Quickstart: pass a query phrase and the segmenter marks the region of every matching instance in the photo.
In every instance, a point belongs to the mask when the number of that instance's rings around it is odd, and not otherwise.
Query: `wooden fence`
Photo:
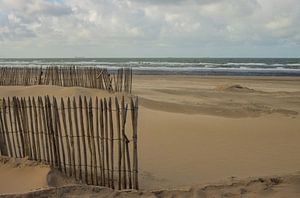
[[[102,89],[110,91],[131,93],[132,87],[132,68],[121,68],[113,72],[109,73],[107,68],[89,67],[78,67],[73,66],[69,67],[61,66],[50,66],[48,67],[0,67],[0,85],[4,86],[17,85],[21,86],[40,85],[54,85],[67,87],[71,87],[75,86],[82,87]]]
[[[80,97],[58,99],[54,97],[44,96],[46,97],[10,98],[3,98],[1,102],[0,115],[0,149],[1,155],[18,158],[28,157],[29,159],[48,164],[58,169],[68,176],[75,178],[87,184],[105,186],[118,189],[138,189],[138,162],[137,139],[138,98],[130,98],[124,99],[124,95],[121,99],[115,98],[102,98],[104,99]]]

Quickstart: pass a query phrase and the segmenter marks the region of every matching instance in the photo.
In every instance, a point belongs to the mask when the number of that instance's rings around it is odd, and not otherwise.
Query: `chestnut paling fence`
[[[107,68],[91,67],[67,66],[30,67],[26,66],[27,67],[0,67],[0,85],[5,86],[17,85],[21,86],[40,85],[54,85],[68,87],[78,86],[79,87],[94,88],[117,92],[124,92],[131,93],[132,87],[132,68],[120,68],[113,72],[109,73]]]
[[[124,99],[124,95],[122,98],[85,98],[87,97],[59,98],[46,96],[44,97],[36,97],[20,98],[16,97],[8,98],[2,98],[0,112],[0,149],[1,155],[18,158],[28,157],[29,159],[48,164],[58,169],[66,175],[74,178],[88,184],[111,187],[117,189],[139,189],[138,176],[137,126],[138,118],[138,97],[133,97]]]

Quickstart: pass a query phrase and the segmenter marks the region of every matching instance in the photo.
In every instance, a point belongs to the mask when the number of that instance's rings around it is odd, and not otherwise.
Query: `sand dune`
[[[241,180],[232,177],[231,180],[226,182],[206,185],[194,186],[183,188],[166,189],[150,191],[115,191],[111,189],[103,187],[91,186],[79,184],[72,184],[62,185],[58,187],[47,187],[43,186],[42,188],[35,190],[27,190],[27,192],[19,192],[2,194],[1,197],[11,197],[15,198],[32,197],[83,197],[100,197],[123,198],[132,198],[137,197],[146,198],[150,197],[157,198],[166,198],[170,197],[179,198],[183,197],[187,198],[202,197],[228,197],[232,198],[249,197],[279,198],[284,197],[295,198],[299,197],[300,173],[293,174],[280,176],[249,178]],[[27,166],[32,166],[27,161],[27,165],[23,167],[22,171],[26,171]],[[39,167],[36,167],[35,175]],[[23,176],[18,176],[20,180]]]
[[[161,78],[158,76],[151,76],[141,77],[139,75],[135,81],[134,88],[135,93],[142,99],[142,105],[150,109],[177,113],[194,114],[212,115],[237,118],[246,117],[258,117],[263,115],[276,114],[280,114],[292,117],[298,115],[300,111],[300,89],[299,78],[259,78],[251,77],[247,78],[235,77],[223,77],[167,76]]]
[[[221,197],[241,197],[241,193],[248,197],[283,197],[288,194],[290,198],[299,196],[299,174],[293,175],[286,175],[299,171],[300,163],[299,151],[300,127],[300,78],[262,78],[214,77],[154,76],[137,76],[134,80],[133,93],[140,96],[139,131],[139,154],[141,193],[121,193],[113,192],[107,189],[81,186],[69,187],[75,190],[73,194],[68,190],[58,190],[62,193],[66,191],[72,195],[81,190],[90,192],[99,191],[110,196],[131,197],[137,196],[170,197],[190,197],[194,196]],[[70,88],[51,86],[33,86],[31,87],[0,87],[1,96],[36,96],[45,94],[65,97],[82,95],[94,97],[114,96],[104,91],[74,87]],[[261,177],[275,174],[275,180],[264,178],[263,181],[256,179],[243,179],[237,182],[235,178]],[[187,191],[175,190],[150,192],[150,190],[165,189],[175,189],[184,187],[187,186]],[[32,186],[31,190],[44,185]],[[209,183],[215,183],[209,187],[205,187]],[[285,175],[278,179],[276,175]],[[216,181],[222,185],[215,185]],[[24,192],[23,188],[18,192]]]
[[[3,157],[0,157],[0,194],[15,193],[22,193],[40,188],[46,187],[48,186],[47,181],[47,174],[49,173],[50,169],[48,166],[39,164],[37,162],[29,161],[26,159],[11,159]]]

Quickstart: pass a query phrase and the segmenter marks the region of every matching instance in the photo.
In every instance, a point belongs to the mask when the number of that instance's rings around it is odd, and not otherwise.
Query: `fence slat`
[[[8,144],[9,153],[10,155],[8,156],[13,156],[13,149],[14,145],[11,144],[11,140],[8,128],[7,121],[7,116],[6,118],[7,111],[6,113],[7,109],[5,100],[3,97],[2,102],[3,114],[2,112],[3,119],[2,117],[3,121],[2,120],[3,124],[3,129],[5,133],[6,131],[6,136]]]
[[[28,97],[28,108],[27,108],[29,112],[30,127],[31,133],[28,134],[31,134],[32,143],[33,151],[32,149],[33,156],[33,160],[37,160],[37,151],[36,147],[37,143],[36,138],[36,134],[33,122],[33,116],[32,105],[30,97]]]
[[[71,160],[71,156],[69,140],[67,129],[66,118],[65,111],[65,107],[63,98],[61,98],[61,107],[62,117],[64,133],[65,137],[67,150],[68,162],[68,174],[66,175],[70,176],[72,175]]]
[[[68,96],[67,103],[68,112],[69,128],[69,139],[71,151],[72,168],[73,168],[72,173],[76,179],[76,172],[75,155],[74,141],[73,128],[73,124],[74,120],[72,120],[71,105],[70,99]]]
[[[75,97],[71,98],[69,97],[60,99],[60,108],[58,108],[58,103],[55,97],[50,100],[49,96],[35,98],[33,97],[22,98],[14,97],[7,100],[2,99],[2,108],[0,108],[0,154],[18,158],[28,156],[31,160],[40,161],[46,163],[62,172],[68,176],[82,181],[87,184],[106,186],[111,188],[124,189],[138,189],[138,163],[137,140],[137,133],[138,99],[129,98],[129,104],[123,95],[120,105],[117,97],[114,98],[115,105],[114,106],[112,98],[88,98],[79,96],[78,104]],[[53,69],[46,70],[50,76],[47,80],[51,83],[57,83],[59,78],[57,70]],[[71,85],[75,85],[79,83],[76,80],[65,82]],[[81,75],[70,71],[65,75]],[[127,122],[127,114],[131,116],[131,123]],[[129,135],[132,131],[132,140],[129,140]],[[26,82],[31,83],[30,79],[26,77]],[[32,74],[35,70],[32,70],[26,75]],[[8,142],[13,142],[9,147]],[[92,73],[89,74],[91,78]]]
[[[83,144],[83,152],[84,164],[85,172],[84,170],[85,178],[86,183],[88,183],[88,179],[87,174],[88,176],[87,163],[87,154],[86,150],[85,131],[83,115],[83,108],[82,99],[80,95],[79,98],[79,113],[80,123],[81,131],[82,139],[81,137]],[[83,179],[83,176],[82,177]]]
[[[35,128],[34,126],[36,134],[37,135],[35,135],[37,155],[37,159],[38,161],[42,161],[42,157],[40,145],[40,138],[42,134],[41,135],[41,130],[39,130],[39,127],[41,123],[38,118],[40,118],[40,116],[38,117],[36,106],[35,98],[33,96],[32,98],[33,113],[34,119],[34,123],[33,121]]]
[[[57,122],[57,132],[59,140],[60,147],[58,147],[58,149],[61,148],[61,152],[60,152],[62,155],[62,162],[59,163],[62,163],[63,167],[63,171],[66,175],[67,173],[66,165],[65,154],[65,145],[63,140],[62,129],[60,118],[58,107],[57,100],[54,96],[53,102],[53,106],[55,109],[55,114],[56,114],[55,118],[55,122]],[[59,156],[60,158],[60,155]]]
[[[111,177],[110,175],[111,181],[111,188],[115,189],[114,188],[114,158],[114,132],[113,125],[112,108],[112,103],[111,98],[109,98],[109,102],[108,106],[109,112],[109,120],[110,136],[110,147],[111,145],[110,152],[111,168],[110,167],[111,171]]]
[[[89,164],[90,168],[90,183],[94,182],[93,181],[93,169],[92,165],[93,161],[92,156],[92,150],[91,141],[90,136],[91,138],[90,127],[90,120],[89,115],[90,117],[89,110],[89,109],[86,96],[84,98],[84,104],[86,123],[86,134],[88,143],[89,155],[90,160]],[[88,175],[87,172],[86,174]]]
[[[137,131],[138,113],[138,97],[136,97],[136,100],[134,104],[132,97],[131,100],[131,111],[132,119],[133,137],[133,186],[134,184],[133,188],[135,189],[139,189],[138,178],[138,157],[137,140]]]
[[[22,130],[21,123],[19,115],[19,110],[17,109],[20,109],[18,103],[18,99],[15,97],[13,97],[13,112],[14,118],[15,128],[17,143],[19,151],[19,157],[25,157],[24,141],[24,131]]]
[[[52,112],[53,128],[53,141],[54,145],[53,146],[54,148],[54,152],[56,160],[56,164],[55,164],[58,169],[58,170],[62,171],[61,162],[60,154],[59,143],[59,134],[58,136],[59,130],[58,126],[59,120],[57,118],[57,109],[56,100],[54,96],[53,98]],[[48,101],[50,102],[50,98],[48,96]],[[51,103],[48,104],[50,104],[50,109],[51,107]]]
[[[90,164],[93,166],[93,170],[90,171],[93,171],[93,180],[92,184],[95,185],[96,185],[97,181],[97,167],[96,154],[96,150],[94,138],[94,120],[93,111],[92,100],[90,97],[89,104],[89,114],[90,130],[90,139],[92,151],[92,157],[91,155],[92,161],[94,163]]]
[[[115,71],[109,73],[107,68],[103,68],[70,66],[42,66],[39,68],[25,66],[27,67],[4,67],[6,66],[0,68],[0,74],[6,75],[0,79],[0,85],[4,86],[11,85],[21,85],[25,86],[38,85],[53,85],[69,87],[72,86],[78,86],[91,88],[104,89],[108,91],[121,92],[126,92],[131,93],[132,81],[132,68],[120,68]]]
[[[104,100],[100,99],[100,131],[101,147],[101,160],[102,158],[101,162],[101,166],[102,168],[101,173],[103,177],[102,184],[104,186],[106,185],[106,181],[105,166],[105,159],[104,142],[105,142],[104,139],[104,117],[103,112],[104,108],[103,105],[103,101]]]
[[[0,112],[0,147],[1,155],[9,156],[8,155],[8,151],[6,143],[5,134],[4,123],[2,119],[2,112]]]
[[[104,98],[104,130],[105,134],[104,132],[105,139],[104,137],[105,141],[105,154],[106,152],[105,157],[106,163],[107,177],[107,181],[108,187],[112,187],[109,185],[111,184],[110,177],[110,165],[109,160],[110,162],[109,155],[109,144],[108,137],[109,139],[108,132],[108,120],[107,103],[106,98]]]
[[[125,133],[125,129],[126,119],[127,107],[125,110],[125,102],[124,97],[122,97],[121,106],[121,112],[122,128],[122,146],[122,155],[123,177],[123,188],[125,189],[127,188],[127,184],[126,167],[126,155],[125,157],[126,150],[126,146]]]
[[[50,119],[49,112],[49,107],[47,99],[47,96],[45,96],[44,99],[44,105],[46,106],[42,106],[45,108],[43,108],[44,112],[43,112],[46,130],[45,129],[46,145],[47,148],[46,148],[48,155],[49,158],[48,159],[49,164],[53,166],[54,165],[53,152],[52,144],[53,142],[51,136],[51,130],[52,132],[51,126],[52,124],[49,119]]]
[[[99,117],[99,101],[97,96],[96,98],[95,104],[96,122],[96,131],[95,129],[96,135],[96,140],[98,161],[97,161],[99,165],[99,171],[97,171],[97,178],[101,177],[100,178],[100,182],[98,178],[97,181],[97,185],[103,185],[102,182],[103,178],[102,177],[102,162],[101,164],[102,158],[101,153],[101,149],[100,144],[101,146],[100,137],[100,133],[99,122],[100,124]]]
[[[20,102],[19,104],[21,108],[20,109],[20,115],[22,126],[24,133],[24,144],[26,156],[30,157],[28,158],[31,159],[32,159],[32,151],[31,149],[32,147],[29,135],[29,127],[28,118],[26,110],[26,105],[25,98],[21,98]]]
[[[118,145],[118,182],[118,188],[120,191],[121,187],[122,173],[121,169],[122,157],[122,142],[121,138],[120,117],[119,104],[118,99],[119,98],[115,97],[116,116],[117,128]]]
[[[76,148],[78,150],[77,155],[78,161],[77,159],[78,163],[78,171],[79,169],[78,177],[76,177],[80,180],[82,180],[82,175],[81,158],[81,148],[79,134],[78,120],[77,111],[77,107],[75,97],[73,97],[73,112],[74,116],[73,114],[74,121],[73,121],[75,125],[75,129],[77,138],[76,137],[77,141]]]

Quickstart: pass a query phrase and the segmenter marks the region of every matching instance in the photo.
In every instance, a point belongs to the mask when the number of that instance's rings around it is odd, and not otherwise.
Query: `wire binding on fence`
[[[138,189],[138,162],[137,139],[138,98],[130,98],[129,103],[125,102],[124,95],[119,104],[119,98],[107,98],[95,99],[83,97],[73,98],[62,98],[59,100],[55,97],[44,96],[46,97],[10,98],[2,98],[0,105],[0,155],[18,158],[28,157],[31,160],[45,163],[57,168],[65,174],[88,184],[104,186],[120,189]],[[114,113],[111,109],[115,109]]]
[[[91,67],[67,66],[59,66],[37,67],[10,67],[4,66],[0,68],[0,85],[5,86],[19,86],[42,85],[54,85],[66,87],[72,87],[76,86],[79,87],[94,88],[106,90],[116,92],[122,92],[131,93],[132,89],[132,68],[119,68],[117,71],[109,73],[107,68]]]

